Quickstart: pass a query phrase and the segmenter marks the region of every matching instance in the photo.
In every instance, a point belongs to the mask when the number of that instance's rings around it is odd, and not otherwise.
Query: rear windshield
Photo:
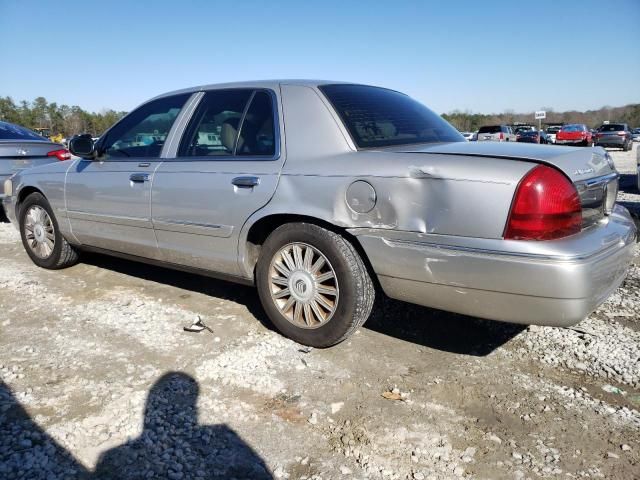
[[[386,89],[361,85],[336,84],[319,87],[332,104],[359,148],[368,148],[407,144],[449,142],[465,141],[458,131],[438,115],[426,107],[404,94]]]
[[[484,126],[479,129],[479,133],[499,133],[503,130],[501,130],[501,126]]]
[[[558,133],[556,132],[560,131],[561,127],[556,126],[554,127],[548,127],[546,131],[548,133]]]
[[[17,125],[5,122],[0,122],[0,139],[2,140],[6,139],[15,140],[32,140],[47,141],[47,139],[28,129]]]
[[[579,132],[584,130],[584,127],[581,125],[565,125],[567,126],[563,126],[561,130],[564,132]]]
[[[603,132],[620,131],[624,130],[624,125],[620,124],[609,124],[607,125],[602,125],[599,130],[599,131]]]

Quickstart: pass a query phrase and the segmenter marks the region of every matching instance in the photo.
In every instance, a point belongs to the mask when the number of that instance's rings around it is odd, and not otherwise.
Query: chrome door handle
[[[149,180],[149,174],[145,173],[133,173],[130,175],[130,179],[132,182],[139,183],[143,183]]]
[[[233,179],[231,183],[235,186],[242,188],[252,188],[260,184],[260,178],[253,176],[246,176],[244,177],[237,177]]]

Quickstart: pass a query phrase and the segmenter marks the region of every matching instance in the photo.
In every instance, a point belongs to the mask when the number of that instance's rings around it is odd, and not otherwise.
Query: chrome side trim
[[[590,188],[597,185],[602,185],[607,183],[612,180],[619,178],[619,173],[613,171],[612,173],[602,176],[580,181],[575,183],[576,187],[579,191],[582,189]]]
[[[150,229],[153,228],[150,218],[121,216],[92,213],[71,210],[67,210],[67,214],[69,218],[73,218],[78,220],[91,221],[101,223],[123,225],[142,228],[146,228]]]
[[[553,261],[570,262],[588,259],[602,254],[612,249],[619,248],[619,244],[614,244],[602,250],[590,254],[569,256],[536,254],[532,253],[515,252],[511,252],[470,247],[431,243],[432,242],[420,242],[404,240],[391,240],[383,238],[383,241],[390,246],[399,246],[419,248],[430,248],[434,249],[464,252],[472,254],[508,257],[528,258],[532,259]]]
[[[157,230],[189,234],[211,236],[226,238],[231,237],[233,230],[233,226],[201,223],[193,222],[184,222],[163,218],[153,218],[153,227]]]

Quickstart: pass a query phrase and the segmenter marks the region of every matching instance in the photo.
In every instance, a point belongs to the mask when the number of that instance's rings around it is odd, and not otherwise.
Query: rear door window
[[[243,156],[273,156],[275,152],[274,111],[272,103],[272,97],[267,92],[261,91],[257,91],[254,96],[243,120],[236,148],[236,154]]]
[[[234,155],[244,112],[253,92],[249,89],[234,89],[232,90],[220,90],[207,92],[198,107],[183,136],[178,152],[178,157],[227,156]]]

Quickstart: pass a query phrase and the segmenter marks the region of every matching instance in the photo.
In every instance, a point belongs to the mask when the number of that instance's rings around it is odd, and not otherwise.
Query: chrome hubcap
[[[45,259],[49,257],[52,253],[55,245],[55,232],[52,220],[46,211],[41,206],[33,205],[28,211],[25,217],[24,227],[27,244],[31,251],[40,258]]]
[[[281,248],[274,256],[270,264],[269,275],[271,297],[278,309],[287,320],[298,327],[305,328],[318,328],[330,320],[334,314],[338,305],[339,291],[337,278],[334,270],[328,259],[317,249],[307,244],[301,243],[292,243]]]

